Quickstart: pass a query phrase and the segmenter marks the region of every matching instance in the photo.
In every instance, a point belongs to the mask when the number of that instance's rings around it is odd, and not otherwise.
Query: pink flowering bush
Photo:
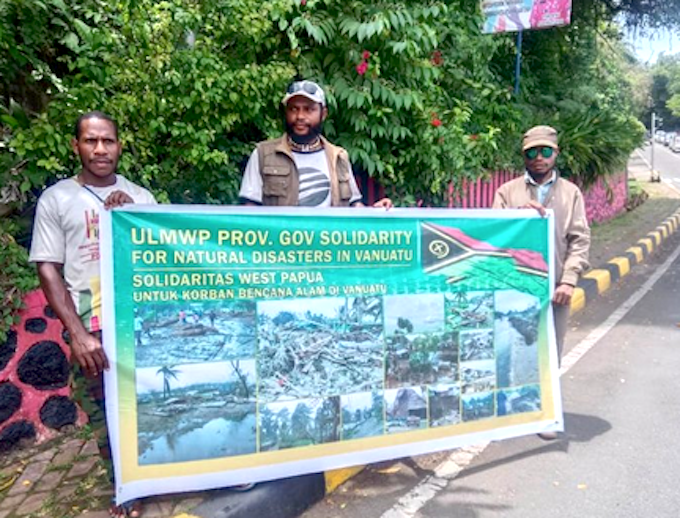
[[[628,193],[627,188],[627,180],[625,172],[608,178],[601,178],[594,184],[584,190],[584,199],[586,207],[587,218],[590,223],[602,223],[615,217],[626,210],[627,198]]]

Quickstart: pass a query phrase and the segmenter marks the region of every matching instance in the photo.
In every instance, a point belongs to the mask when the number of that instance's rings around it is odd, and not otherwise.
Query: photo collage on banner
[[[138,435],[138,459],[140,466],[201,460],[257,453],[256,434],[256,303],[249,301],[220,301],[216,302],[153,304],[138,305],[135,309],[134,326]]]
[[[149,303],[136,306],[134,322],[138,429],[138,461],[141,466],[222,458],[455,425],[465,422],[541,410],[538,356],[539,298],[513,290],[370,297],[344,297],[259,301],[209,301],[198,303]]]

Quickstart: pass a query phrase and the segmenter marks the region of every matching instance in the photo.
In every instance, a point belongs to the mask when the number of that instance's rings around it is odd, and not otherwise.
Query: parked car
[[[663,144],[668,147],[675,138],[677,133],[673,132],[667,132],[664,139]]]
[[[655,142],[660,143],[662,143],[665,139],[665,135],[666,135],[665,131],[662,131],[660,130],[655,132]]]
[[[669,149],[674,152],[676,153],[680,153],[680,134],[676,133],[675,133],[669,145]]]

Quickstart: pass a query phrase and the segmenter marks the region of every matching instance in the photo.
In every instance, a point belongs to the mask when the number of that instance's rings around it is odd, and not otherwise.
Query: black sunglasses
[[[532,160],[536,159],[540,153],[543,158],[548,158],[552,157],[554,153],[554,149],[550,147],[545,146],[543,147],[537,147],[531,148],[525,151],[524,154],[527,159]]]

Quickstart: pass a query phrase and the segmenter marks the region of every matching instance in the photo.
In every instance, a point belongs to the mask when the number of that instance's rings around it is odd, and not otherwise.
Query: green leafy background
[[[30,207],[45,186],[78,170],[69,143],[78,114],[98,108],[118,119],[125,151],[119,169],[129,178],[151,189],[163,203],[235,203],[242,170],[256,142],[282,132],[280,102],[285,86],[295,77],[311,78],[325,85],[331,113],[324,130],[331,140],[347,149],[355,166],[379,181],[400,206],[445,204],[448,186],[488,175],[495,170],[520,168],[519,140],[524,129],[538,123],[554,124],[561,132],[560,167],[585,185],[622,168],[631,151],[640,144],[644,128],[635,116],[642,116],[649,102],[642,92],[635,62],[623,44],[618,19],[648,26],[678,22],[678,11],[654,1],[645,3],[574,0],[573,23],[567,27],[524,33],[522,82],[518,95],[513,93],[516,45],[514,34],[482,35],[480,2],[463,0],[334,1],[330,0],[113,0],[0,0],[0,185],[18,224],[11,233],[24,246],[30,233]],[[17,260],[3,256],[2,270]]]

